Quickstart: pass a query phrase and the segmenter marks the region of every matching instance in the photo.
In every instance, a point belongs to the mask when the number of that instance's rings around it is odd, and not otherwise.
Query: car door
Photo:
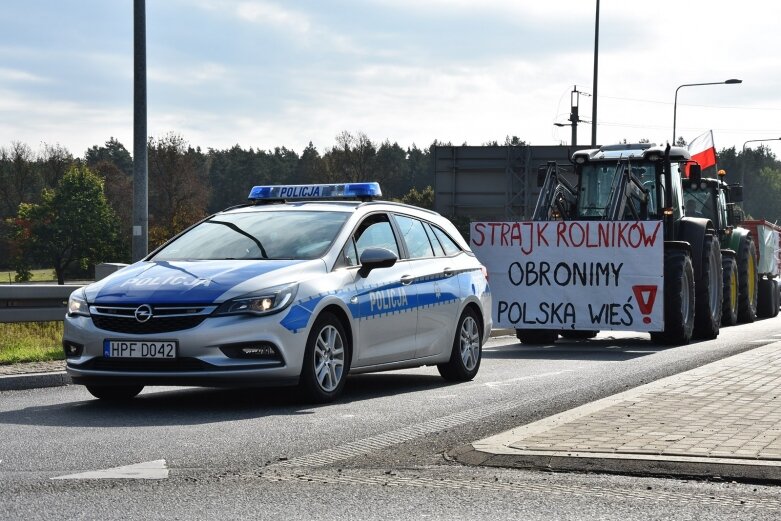
[[[406,263],[397,262],[394,266],[374,269],[363,278],[356,269],[352,296],[350,297],[351,307],[356,318],[357,340],[353,355],[353,367],[381,364],[411,359],[415,357],[416,347],[415,338],[418,302],[416,288],[412,283],[413,278]],[[368,216],[362,221],[344,248],[342,257],[347,265],[358,265],[362,253],[368,248],[385,248],[395,253],[399,258],[403,254],[388,214],[378,213]]]
[[[447,257],[430,224],[410,216],[394,214],[394,218],[407,250],[409,258],[399,263],[408,265],[407,272],[414,277],[412,284],[415,288],[418,298],[418,316],[415,341],[418,347],[414,357],[419,358],[439,354],[450,350],[454,337],[460,303],[460,287],[454,258]]]

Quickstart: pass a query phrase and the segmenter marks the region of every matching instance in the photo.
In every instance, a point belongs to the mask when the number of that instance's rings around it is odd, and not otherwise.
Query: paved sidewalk
[[[674,475],[781,481],[781,342],[777,342],[686,372],[663,379],[491,437],[454,450],[450,454],[463,463],[494,466],[667,475]]]

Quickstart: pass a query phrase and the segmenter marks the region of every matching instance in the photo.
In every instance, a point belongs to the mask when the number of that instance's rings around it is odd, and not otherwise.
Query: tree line
[[[17,271],[17,280],[27,280],[32,268],[53,266],[60,282],[67,276],[89,276],[91,267],[98,262],[129,262],[132,224],[133,164],[131,154],[121,142],[111,137],[105,144],[90,147],[82,157],[75,157],[64,147],[44,144],[38,152],[25,143],[15,142],[0,148],[0,269]],[[148,141],[149,223],[150,250],[205,216],[228,207],[246,202],[249,191],[253,185],[379,181],[385,198],[407,200],[411,203],[430,207],[433,201],[433,171],[431,148],[403,147],[390,141],[374,142],[366,134],[345,132],[338,135],[333,146],[322,153],[311,143],[299,154],[285,146],[267,150],[235,147],[203,150],[190,144],[181,135],[170,133]]]
[[[129,262],[132,224],[133,157],[122,143],[112,138],[103,144],[90,147],[81,158],[73,156],[65,147],[44,144],[38,151],[19,141],[0,148],[0,270],[15,270],[19,281],[28,280],[31,268],[54,268],[60,283],[67,277],[91,277],[90,268],[100,262]],[[178,134],[170,133],[148,141],[149,195],[149,232],[150,250],[208,214],[245,202],[250,189],[253,185],[377,181],[381,184],[384,198],[395,199],[419,206],[432,207],[434,178],[433,147],[441,144],[435,141],[429,148],[403,147],[389,141],[375,142],[364,134],[344,131],[336,137],[335,144],[321,153],[311,142],[300,154],[283,146],[268,150],[235,146],[224,149],[194,147]],[[781,164],[767,146],[738,152],[734,147],[720,150],[718,168],[727,170],[726,182],[733,183],[744,179],[744,209],[748,215],[773,221],[781,220]],[[515,136],[506,138],[504,145],[525,145]],[[706,169],[703,175],[716,175]]]

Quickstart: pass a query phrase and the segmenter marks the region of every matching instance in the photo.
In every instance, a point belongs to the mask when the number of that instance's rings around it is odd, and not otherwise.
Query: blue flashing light
[[[286,185],[262,186],[254,186],[250,192],[248,199],[256,201],[269,200],[308,199],[343,199],[347,198],[366,199],[380,197],[382,193],[379,184],[375,182],[367,182],[365,183],[330,184]]]

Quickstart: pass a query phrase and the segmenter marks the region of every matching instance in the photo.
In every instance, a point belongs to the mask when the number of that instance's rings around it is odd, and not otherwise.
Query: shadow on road
[[[596,339],[574,341],[561,339],[552,344],[542,345],[523,344],[519,342],[484,351],[483,358],[488,359],[570,360],[607,361],[625,361],[671,349],[673,347],[651,343],[646,335],[628,338],[603,337]]]
[[[208,388],[178,388],[152,387],[130,401],[109,402],[91,398],[50,405],[33,406],[0,413],[0,424],[69,427],[132,427],[198,425],[277,416],[312,415],[320,405],[309,403],[293,387],[228,389]],[[336,404],[397,395],[444,387],[449,384],[438,375],[422,375],[395,372],[349,376],[345,391]],[[62,389],[68,394],[65,399],[77,393],[87,393],[81,386],[70,386]]]

